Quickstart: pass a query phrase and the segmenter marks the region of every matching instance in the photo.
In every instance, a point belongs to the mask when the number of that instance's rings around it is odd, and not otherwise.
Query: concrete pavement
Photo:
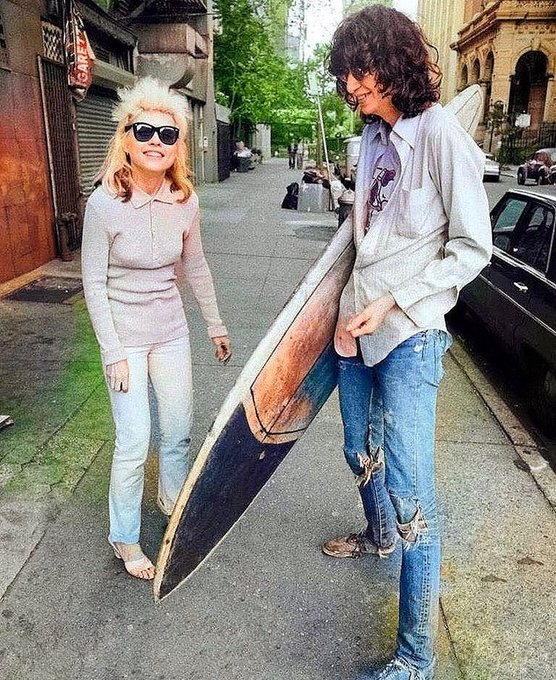
[[[108,549],[106,497],[112,442],[110,414],[95,343],[81,298],[66,305],[0,300],[0,412],[13,415],[16,425],[0,433],[0,678],[49,680],[144,678],[166,680],[349,680],[391,653],[396,622],[397,553],[393,559],[332,560],[320,554],[319,545],[327,537],[362,526],[356,490],[343,462],[340,420],[335,394],[231,534],[190,581],[159,605],[153,603],[149,586],[127,577]],[[444,529],[442,616],[438,680],[555,679],[556,545],[554,475],[536,454],[534,440],[496,406],[496,395],[461,346],[456,345],[446,360],[446,377],[441,390],[438,433],[438,485]],[[203,239],[216,284],[220,306],[234,344],[234,360],[225,368],[216,364],[198,311],[187,302],[194,360],[195,402],[194,449],[198,448],[223,399],[246,360],[293,289],[334,231],[336,216],[280,210],[286,184],[300,177],[280,159],[270,161],[247,174],[234,174],[226,183],[202,187]],[[149,462],[144,515],[144,546],[154,556],[163,533],[162,519],[155,508],[156,457]],[[78,275],[75,264],[52,263],[48,274]]]

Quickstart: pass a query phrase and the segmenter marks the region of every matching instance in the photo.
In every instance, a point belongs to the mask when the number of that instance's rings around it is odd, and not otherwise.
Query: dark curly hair
[[[392,103],[406,118],[414,117],[439,100],[442,75],[438,66],[431,58],[429,49],[437,53],[436,49],[428,43],[419,25],[397,10],[378,4],[369,6],[346,18],[337,29],[333,37],[329,58],[328,71],[337,78],[337,90],[352,109],[357,109],[357,101],[347,92],[346,82],[349,72],[358,80],[371,72],[384,92],[392,96]]]

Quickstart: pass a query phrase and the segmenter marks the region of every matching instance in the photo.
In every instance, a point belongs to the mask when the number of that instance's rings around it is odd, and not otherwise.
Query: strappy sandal
[[[144,554],[139,543],[133,544],[112,543],[111,539],[107,539],[111,546],[117,559],[121,559],[127,572],[132,576],[141,580],[153,580],[155,573],[155,568],[151,561]],[[124,546],[131,550],[127,560],[124,558],[118,546]]]

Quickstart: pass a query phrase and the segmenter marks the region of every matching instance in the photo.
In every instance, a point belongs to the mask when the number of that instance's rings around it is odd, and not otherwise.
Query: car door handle
[[[513,285],[522,293],[527,293],[528,291],[528,286],[520,282],[514,282]]]

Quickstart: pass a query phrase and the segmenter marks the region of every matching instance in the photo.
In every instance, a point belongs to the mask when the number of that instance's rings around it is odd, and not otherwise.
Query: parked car
[[[552,177],[556,176],[556,148],[544,148],[538,150],[524,163],[518,167],[517,174],[517,183],[521,185],[525,184],[526,180],[531,179],[538,184],[545,184],[549,183]]]
[[[495,160],[493,155],[489,153],[485,153],[485,163],[484,170],[483,181],[489,180],[496,181],[500,180],[501,171],[501,167],[499,163]]]
[[[530,392],[532,415],[546,432],[552,434],[556,433],[556,254],[555,229],[556,197],[538,192],[517,189],[508,191],[491,211],[494,251],[490,263],[475,280],[461,290],[460,303],[482,322],[510,352],[524,372]],[[509,370],[514,370],[514,364],[509,364]]]

